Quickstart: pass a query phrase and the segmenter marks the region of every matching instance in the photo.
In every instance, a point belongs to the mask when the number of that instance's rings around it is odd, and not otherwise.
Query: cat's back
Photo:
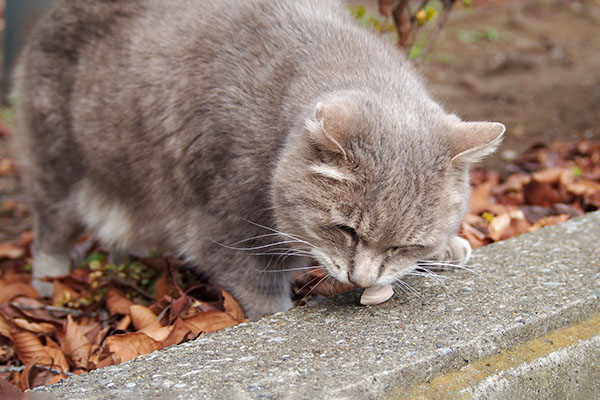
[[[44,77],[60,81],[74,75],[73,70],[80,58],[84,48],[91,46],[103,38],[114,35],[127,21],[143,12],[144,2],[93,0],[56,0],[48,12],[42,17],[29,37],[21,58],[22,69],[19,74],[27,74],[27,81],[31,81],[38,77]]]

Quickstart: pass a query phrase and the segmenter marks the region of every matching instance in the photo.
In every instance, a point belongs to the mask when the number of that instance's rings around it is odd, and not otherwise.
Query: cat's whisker
[[[407,275],[416,276],[421,276],[430,277],[441,283],[445,283],[443,281],[447,279],[451,279],[451,277],[446,276],[442,276],[433,272],[433,271],[423,268],[423,271],[413,271],[407,274]]]
[[[226,245],[222,243],[215,241],[211,239],[214,243],[225,248],[233,250],[242,251],[247,251],[258,250],[267,248],[283,244],[297,243],[297,241],[293,240],[286,240],[259,246],[251,247],[237,247]]]
[[[265,253],[278,252],[292,252],[309,256],[312,256],[312,253],[310,251],[299,248],[291,247],[278,247],[280,248],[269,249],[265,251]]]
[[[448,292],[448,287],[444,281],[445,277],[439,276],[441,275],[436,274],[432,271],[425,268],[423,268],[424,272],[414,271],[406,275],[409,275],[423,277],[430,278],[434,280],[441,285],[442,285],[445,291]]]
[[[270,234],[265,234],[259,235],[252,237],[247,238],[231,244],[230,246],[238,245],[239,244],[254,240],[263,238],[275,236],[279,236],[279,233],[268,233]]]
[[[410,293],[405,290],[402,286],[398,285],[392,285],[392,287],[395,293],[398,294],[397,288],[398,289],[399,289],[406,295],[411,295]]]
[[[309,250],[298,247],[277,247],[275,248],[265,249],[264,251],[259,253],[254,253],[256,254],[266,255],[270,254],[287,253],[293,253],[297,255],[303,255],[309,257],[314,257],[313,253]]]
[[[301,300],[301,301],[305,301],[306,299],[314,289],[315,289],[322,283],[331,276],[328,273],[320,279],[319,282],[312,287]],[[311,282],[314,281],[313,279]]]
[[[479,273],[477,271],[473,269],[460,264],[456,264],[448,262],[432,261],[421,261],[417,264],[419,267],[423,265],[427,266],[444,267],[450,267],[456,269],[461,269],[477,274]],[[447,268],[445,269],[449,269],[451,268]]]
[[[293,235],[285,233],[269,227],[265,226],[243,218],[244,221],[272,232],[278,233],[283,236],[290,238],[314,248],[318,247],[314,245]]]
[[[318,279],[321,278],[318,276],[312,279],[308,282],[304,284],[300,289],[299,287],[299,291],[301,291]],[[327,277],[330,275],[326,274],[325,277]],[[307,297],[305,296],[302,300],[303,300]],[[312,289],[311,290],[312,292]],[[309,292],[310,294],[310,291]]]
[[[302,279],[306,276],[310,275],[312,271],[311,272],[310,268],[296,276],[295,279]],[[312,268],[314,268],[313,266]]]
[[[256,256],[295,256],[300,257],[305,256],[310,256],[310,253],[296,252],[264,252],[260,253],[248,253],[248,254]]]
[[[287,272],[297,271],[306,270],[310,270],[315,268],[311,266],[312,267],[300,267],[296,268],[280,269],[260,270],[256,270],[262,273],[268,273]]]
[[[412,294],[418,297],[423,301],[426,302],[427,300],[414,288],[407,283],[403,281],[400,279],[396,279],[396,282],[401,285],[401,287],[406,289],[407,290]]]

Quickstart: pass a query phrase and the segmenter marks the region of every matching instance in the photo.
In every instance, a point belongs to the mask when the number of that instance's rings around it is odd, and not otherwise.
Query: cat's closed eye
[[[412,252],[422,252],[427,249],[426,248],[425,246],[419,245],[410,245],[406,246],[397,246],[389,247],[386,251],[389,257],[408,254]]]
[[[353,244],[357,244],[359,241],[359,237],[356,231],[352,228],[348,226],[342,225],[336,225],[336,228],[340,231],[346,236],[351,239]]]

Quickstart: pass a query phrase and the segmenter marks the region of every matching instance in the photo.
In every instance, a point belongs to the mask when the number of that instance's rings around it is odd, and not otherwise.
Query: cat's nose
[[[366,274],[362,274],[352,273],[354,274],[349,275],[348,280],[353,284],[358,287],[368,288],[374,285],[377,279],[377,277],[370,276]]]

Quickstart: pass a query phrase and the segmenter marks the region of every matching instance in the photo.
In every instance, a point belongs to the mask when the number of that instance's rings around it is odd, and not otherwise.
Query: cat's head
[[[502,124],[489,122],[463,122],[455,116],[446,114],[436,105],[416,111],[404,110],[402,104],[392,105],[360,96],[347,96],[328,98],[317,104],[302,129],[287,146],[278,163],[273,182],[274,211],[278,229],[308,243],[298,245],[309,252],[328,273],[339,281],[363,287],[388,284],[415,269],[417,261],[430,259],[444,251],[451,235],[455,234],[467,210],[469,194],[468,170],[472,164],[494,151],[501,141],[505,129]]]

